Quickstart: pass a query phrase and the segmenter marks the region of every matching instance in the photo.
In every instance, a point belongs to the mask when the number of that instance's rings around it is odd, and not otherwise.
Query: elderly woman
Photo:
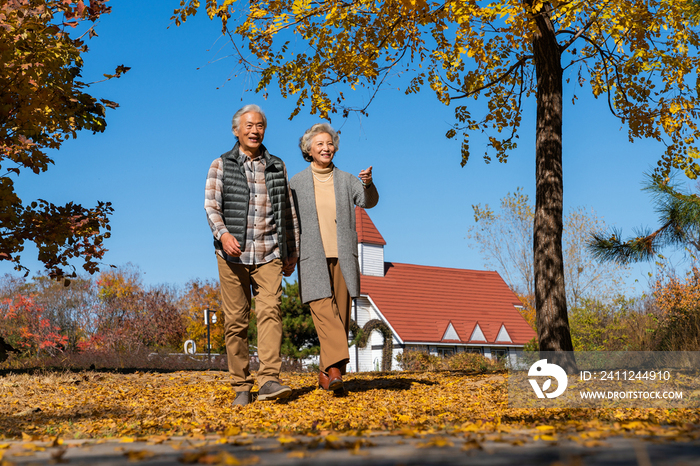
[[[319,384],[321,388],[339,393],[343,391],[342,375],[349,360],[348,339],[351,300],[360,295],[360,275],[357,255],[358,251],[354,206],[369,208],[376,206],[379,197],[372,180],[372,167],[361,171],[358,178],[335,167],[333,160],[339,145],[339,136],[328,124],[322,123],[313,126],[304,133],[299,144],[304,159],[310,163],[309,167],[296,175],[289,182],[298,209],[301,234],[298,268],[301,300],[310,305],[315,326],[320,342]]]

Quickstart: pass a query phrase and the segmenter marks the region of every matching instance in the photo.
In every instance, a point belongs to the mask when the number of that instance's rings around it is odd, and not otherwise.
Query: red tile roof
[[[435,267],[385,262],[385,277],[361,276],[361,291],[363,295],[368,295],[404,343],[432,343],[449,342],[441,339],[451,322],[462,344],[483,342],[469,341],[477,322],[486,339],[486,344],[510,344],[506,342],[495,343],[500,327],[504,324],[513,345],[523,345],[535,337],[535,333],[514,306],[522,304],[497,272]]]
[[[363,243],[379,245],[386,245],[386,242],[373,223],[364,208],[357,207],[355,208],[356,222],[356,228],[358,235],[358,242]]]

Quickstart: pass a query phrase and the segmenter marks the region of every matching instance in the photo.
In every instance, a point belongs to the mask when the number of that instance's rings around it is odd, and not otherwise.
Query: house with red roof
[[[528,341],[535,337],[535,333],[517,310],[522,304],[497,272],[425,266],[384,261],[384,248],[386,242],[364,209],[356,207],[356,226],[358,237],[358,256],[361,273],[361,296],[353,301],[351,316],[361,328],[369,321],[377,319],[386,324],[392,332],[393,344],[392,369],[399,369],[395,356],[403,351],[418,350],[444,356],[465,351],[481,353],[487,357],[508,357],[514,359]],[[349,371],[371,371],[381,368],[384,335],[374,329],[365,348],[350,347]]]

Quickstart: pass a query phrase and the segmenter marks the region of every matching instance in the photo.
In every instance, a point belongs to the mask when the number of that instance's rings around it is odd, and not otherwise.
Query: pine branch
[[[663,248],[670,247],[684,247],[691,246],[697,249],[698,239],[700,232],[700,197],[694,194],[683,193],[668,179],[664,179],[651,175],[647,175],[647,183],[643,189],[652,193],[653,201],[656,205],[655,209],[659,216],[659,220],[662,226],[655,231],[638,234],[633,238],[622,240],[622,232],[613,229],[607,232],[597,232],[593,234],[588,244],[589,251],[601,262],[616,262],[622,264],[649,261],[658,255]]]

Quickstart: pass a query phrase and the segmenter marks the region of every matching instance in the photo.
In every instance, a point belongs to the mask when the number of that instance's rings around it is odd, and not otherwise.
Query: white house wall
[[[374,368],[372,364],[373,357],[371,349],[371,344],[369,341],[365,348],[357,348],[356,345],[350,348],[351,358],[351,362],[355,362],[355,366],[358,372],[372,371]],[[377,318],[377,316],[367,298],[360,297],[360,298],[355,299],[355,314],[353,317],[360,328],[364,327],[365,324],[371,320]],[[357,358],[357,361],[353,361]]]
[[[374,310],[369,300],[365,297],[355,298],[356,308],[356,318],[354,317],[357,323],[360,328],[364,327],[370,320],[378,318],[378,316]]]
[[[366,348],[355,348],[355,346],[350,348],[350,365],[352,369],[361,372],[376,370],[378,365],[381,370],[382,349],[373,349],[383,345],[383,335],[377,329],[369,336]],[[354,314],[353,317],[361,329],[371,320],[380,318],[369,301],[366,297],[360,297],[355,300],[356,306],[356,318]],[[398,369],[395,358],[402,350],[396,347],[401,344],[395,335],[392,339],[394,347],[392,359],[392,370]],[[356,353],[359,360],[359,364],[356,360]]]
[[[361,274],[365,275],[382,277],[384,274],[384,253],[383,246],[361,243],[358,246],[358,256],[360,263]]]
[[[404,350],[401,348],[397,348],[395,345],[392,354],[392,361],[391,370],[398,370],[402,369],[400,368],[396,359],[397,355],[401,354]],[[394,341],[394,343],[396,346],[396,341]]]

